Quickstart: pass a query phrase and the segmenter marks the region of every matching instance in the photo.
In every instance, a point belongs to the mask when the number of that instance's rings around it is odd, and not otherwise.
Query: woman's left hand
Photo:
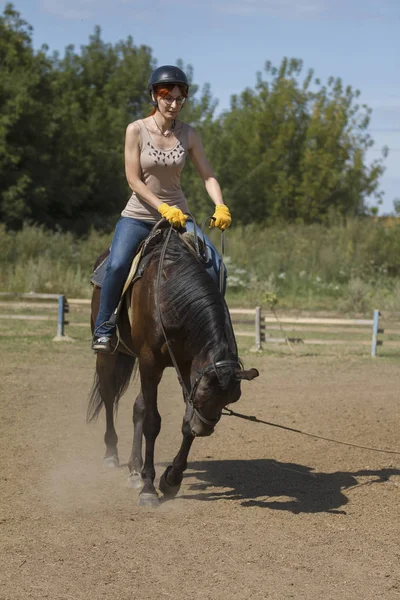
[[[230,212],[228,208],[225,204],[218,204],[213,215],[212,219],[210,223],[210,228],[217,227],[223,231],[230,226],[231,222],[231,216]]]

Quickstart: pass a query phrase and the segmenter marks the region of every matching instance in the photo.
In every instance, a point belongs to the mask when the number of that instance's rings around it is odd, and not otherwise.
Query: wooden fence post
[[[257,350],[261,350],[262,349],[261,336],[261,307],[257,306],[255,310],[255,345]]]
[[[373,327],[372,340],[371,355],[372,357],[376,357],[377,351],[378,339],[377,341],[379,326],[379,310],[374,310]]]
[[[63,337],[64,335],[64,316],[65,300],[65,296],[63,295],[59,295],[58,298],[58,311],[57,332],[57,337]]]
[[[64,331],[65,323],[65,312],[69,311],[69,308],[66,299],[65,295],[58,295],[58,307],[57,330],[57,336],[52,340],[57,342],[62,341],[68,341],[66,342],[75,341],[69,335],[65,335]]]

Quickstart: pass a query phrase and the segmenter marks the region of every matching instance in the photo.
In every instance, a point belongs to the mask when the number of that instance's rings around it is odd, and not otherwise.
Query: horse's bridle
[[[211,426],[215,426],[219,422],[222,412],[222,408],[217,418],[213,420],[205,418],[194,405],[194,400],[197,389],[203,376],[207,373],[213,370],[217,373],[217,368],[224,367],[240,367],[240,363],[236,360],[222,360],[220,361],[214,362],[207,365],[201,371],[197,371],[198,375],[191,387],[191,390],[187,398],[187,402],[191,407],[193,412],[201,421],[207,425]]]
[[[217,418],[213,420],[205,418],[194,405],[194,400],[197,389],[204,375],[214,369],[217,373],[217,369],[221,367],[240,367],[239,360],[223,360],[211,363],[205,366],[201,371],[197,371],[198,375],[191,387],[190,393],[187,388],[184,381],[167,336],[163,323],[159,300],[159,293],[161,281],[163,264],[169,240],[173,230],[173,226],[171,225],[165,240],[160,256],[157,278],[156,289],[156,305],[160,324],[172,362],[177,374],[178,380],[182,388],[185,400],[199,420],[208,426],[213,427],[217,424],[221,417],[222,409]],[[196,231],[196,224],[194,221],[195,229]]]

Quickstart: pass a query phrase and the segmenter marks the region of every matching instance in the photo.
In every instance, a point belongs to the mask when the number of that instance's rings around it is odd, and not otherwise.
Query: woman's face
[[[168,95],[164,97],[157,95],[158,108],[160,112],[165,118],[172,119],[176,119],[185,101],[185,97],[183,96],[181,91],[179,87],[175,86],[171,91],[169,91]]]

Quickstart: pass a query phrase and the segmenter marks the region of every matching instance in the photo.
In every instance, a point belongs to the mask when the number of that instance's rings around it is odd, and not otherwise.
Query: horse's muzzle
[[[201,421],[195,413],[191,415],[190,424],[190,429],[193,436],[198,437],[205,437],[209,436],[214,432],[215,426],[207,424]]]

